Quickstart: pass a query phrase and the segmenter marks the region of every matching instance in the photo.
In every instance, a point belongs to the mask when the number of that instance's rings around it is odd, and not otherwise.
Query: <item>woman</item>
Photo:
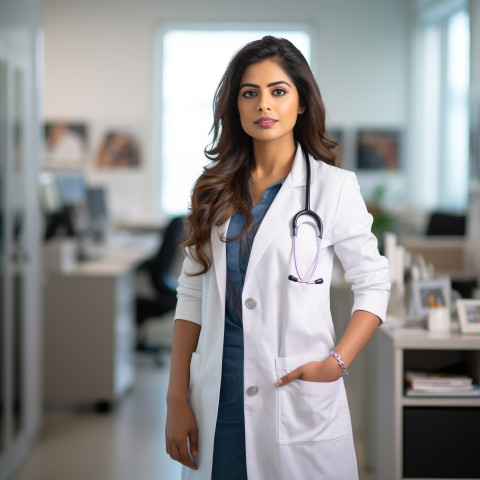
[[[390,289],[387,260],[379,255],[376,240],[370,230],[372,221],[361,196],[355,174],[334,167],[334,142],[325,136],[325,112],[318,86],[304,57],[289,41],[268,36],[244,46],[232,59],[216,92],[213,147],[206,153],[212,163],[199,178],[193,190],[191,213],[187,221],[186,257],[179,283],[169,388],[167,398],[166,449],[170,456],[183,464],[183,479],[309,480],[314,479],[350,480],[358,478],[349,412],[342,376],[384,319]],[[341,341],[337,345],[328,301],[334,254],[340,258],[355,295],[352,318]],[[300,215],[298,235],[292,236],[292,219],[309,205],[314,214]]]

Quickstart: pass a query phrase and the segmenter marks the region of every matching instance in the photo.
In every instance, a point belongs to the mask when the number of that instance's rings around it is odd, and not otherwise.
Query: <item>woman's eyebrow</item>
[[[292,86],[287,82],[282,80],[283,81],[279,81],[273,82],[267,85],[267,87],[270,87],[282,84],[285,84],[290,87]],[[240,88],[241,89],[245,87],[255,88],[259,89],[261,87],[258,85],[249,83],[245,83],[241,85]]]

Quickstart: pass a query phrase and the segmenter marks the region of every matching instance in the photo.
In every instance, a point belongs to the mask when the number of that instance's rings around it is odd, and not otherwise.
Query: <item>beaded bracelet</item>
[[[331,355],[336,359],[342,371],[342,375],[345,375],[349,373],[346,368],[344,363],[341,357],[336,352],[332,350],[330,354]]]

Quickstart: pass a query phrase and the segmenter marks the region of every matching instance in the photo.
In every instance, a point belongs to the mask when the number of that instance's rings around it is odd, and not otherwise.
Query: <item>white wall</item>
[[[158,135],[153,126],[153,95],[154,33],[163,22],[200,21],[300,22],[308,25],[314,34],[313,67],[326,103],[330,124],[348,129],[345,135],[347,166],[353,154],[353,129],[360,126],[385,126],[406,127],[408,63],[408,2],[401,0],[303,0],[294,2],[258,1],[179,0],[172,2],[159,0],[44,0],[45,51],[45,115],[47,119],[84,120],[91,125],[94,151],[101,127],[107,124],[136,126],[140,132],[145,160],[145,166],[138,171],[104,173],[95,169],[90,158],[88,172],[91,180],[106,181],[114,187],[110,195],[116,216],[149,216],[153,214],[153,136]],[[402,173],[387,176],[386,181],[402,198],[404,179]],[[360,175],[360,181],[368,197],[368,189],[385,180],[385,176]],[[208,51],[204,58],[208,65]]]
[[[355,129],[361,127],[393,127],[406,128],[407,117],[408,45],[408,2],[401,0],[301,0],[294,1],[254,0],[235,1],[231,0],[178,0],[172,3],[164,0],[44,0],[45,56],[45,116],[49,119],[86,120],[93,128],[93,144],[98,140],[97,128],[109,123],[138,125],[142,134],[145,165],[140,171],[102,173],[95,168],[90,157],[88,172],[92,180],[106,181],[114,187],[111,192],[112,205],[117,216],[147,217],[153,214],[154,173],[153,156],[153,137],[158,134],[153,126],[154,80],[154,35],[159,26],[166,22],[242,22],[290,22],[306,24],[314,35],[312,66],[324,98],[330,126],[345,128],[345,167],[352,167]],[[403,197],[405,183],[404,174],[358,176],[365,196],[379,183],[388,182],[391,198]],[[365,391],[357,391],[352,407],[355,431],[362,436],[366,435],[364,407],[367,400]],[[208,52],[205,52],[205,64],[208,69]]]

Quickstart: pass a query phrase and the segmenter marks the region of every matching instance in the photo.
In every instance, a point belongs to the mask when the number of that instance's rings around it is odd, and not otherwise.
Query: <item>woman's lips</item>
[[[255,122],[259,127],[264,128],[269,128],[276,124],[277,122],[277,120],[267,117],[263,117],[261,118]]]

